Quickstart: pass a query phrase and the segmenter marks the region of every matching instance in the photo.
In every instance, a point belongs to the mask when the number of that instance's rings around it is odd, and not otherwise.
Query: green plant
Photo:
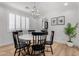
[[[68,35],[69,39],[68,43],[69,42],[72,42],[71,39],[76,36],[77,33],[76,30],[78,24],[77,24],[74,26],[71,25],[71,23],[68,23],[66,28],[65,29],[65,34]]]

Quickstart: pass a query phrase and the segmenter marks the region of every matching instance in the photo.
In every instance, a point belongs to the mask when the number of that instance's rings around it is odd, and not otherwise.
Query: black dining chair
[[[54,37],[54,31],[51,31],[50,41],[46,41],[45,45],[49,45],[51,49],[52,55],[53,53],[53,49],[52,48]]]
[[[17,33],[18,31],[18,35],[23,35],[23,30],[16,30]]]
[[[29,54],[29,51],[30,41],[26,42],[24,42],[21,40],[19,40],[19,36],[18,31],[14,31],[13,33],[12,31],[13,37],[14,44],[15,48],[15,52],[14,55],[15,57],[16,53],[19,53],[18,56],[22,53],[22,55],[24,55],[22,51],[23,51],[27,54],[28,51]],[[27,48],[27,52],[26,51]]]
[[[32,52],[31,54],[33,55],[34,54],[35,56],[35,52],[38,51],[39,53],[44,55],[45,57],[45,43],[47,34],[42,32],[32,32],[33,38],[33,39]],[[38,55],[39,55],[39,54],[38,53]]]
[[[33,33],[31,32],[35,32],[35,30],[28,30],[28,33],[31,34]]]
[[[23,35],[23,30],[16,30],[17,33],[18,31],[18,36]],[[19,39],[21,42],[26,43],[26,41],[29,41],[27,40]]]

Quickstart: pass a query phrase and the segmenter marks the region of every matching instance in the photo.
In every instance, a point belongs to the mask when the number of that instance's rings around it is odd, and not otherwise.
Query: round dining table
[[[24,35],[21,35],[20,34],[19,39],[28,40],[30,41],[33,40],[33,35],[31,34],[22,34]],[[40,31],[36,31],[32,33],[36,34],[40,35],[38,34],[42,34],[44,33]]]
[[[28,40],[32,40],[33,38],[32,34],[22,34],[24,35],[20,35],[19,38],[19,39]]]
[[[35,43],[33,42],[37,42],[33,40],[35,39],[34,38],[33,34],[37,35],[40,36],[38,35],[43,35],[43,32],[34,32],[31,34],[24,34],[19,36],[19,40],[20,39],[24,41],[30,41],[31,42],[30,47]],[[29,55],[32,55],[32,53],[29,53]],[[31,52],[32,52],[32,51],[31,50]]]

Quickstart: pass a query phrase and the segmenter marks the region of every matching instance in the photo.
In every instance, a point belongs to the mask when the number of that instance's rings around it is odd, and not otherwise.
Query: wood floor
[[[53,55],[52,55],[50,51],[51,51],[49,47],[47,46],[49,49],[46,48],[45,56],[46,55],[47,56],[79,56],[79,48],[73,47],[68,47],[67,45],[58,43],[54,43],[52,46],[53,48],[53,53],[54,51]],[[14,54],[14,49],[13,45],[11,45],[4,47],[0,48],[0,56],[13,56]],[[48,51],[47,52],[47,50],[48,50]]]

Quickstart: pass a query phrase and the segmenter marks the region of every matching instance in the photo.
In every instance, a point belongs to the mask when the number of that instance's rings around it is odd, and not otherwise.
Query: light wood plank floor
[[[79,56],[79,48],[73,47],[68,47],[67,45],[58,43],[55,43],[52,45],[53,49],[53,53],[54,51],[53,55],[51,54],[50,49],[51,48],[47,49],[47,48],[45,49],[49,51],[47,52],[46,50],[45,55],[48,56]],[[4,47],[0,48],[0,56],[13,56],[14,54],[14,46],[12,45],[11,45]],[[47,45],[47,47],[48,47],[48,46]]]

